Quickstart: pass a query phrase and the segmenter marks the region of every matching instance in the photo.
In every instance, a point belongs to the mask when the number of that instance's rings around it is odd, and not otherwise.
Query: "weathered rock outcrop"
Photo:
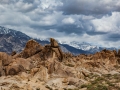
[[[8,88],[5,90],[13,89],[13,88],[17,90],[17,89],[26,90],[27,89],[31,90],[36,87],[36,90],[38,90],[42,88],[40,87],[45,88],[42,90],[55,89],[62,89],[60,90],[67,89],[78,89],[81,85],[85,83],[89,83],[91,80],[91,78],[94,79],[97,77],[93,78],[95,76],[100,76],[106,74],[115,74],[120,72],[119,68],[120,66],[120,51],[118,51],[118,54],[114,49],[113,51],[107,50],[105,49],[92,55],[87,55],[83,54],[76,56],[70,53],[63,53],[60,48],[58,43],[55,39],[51,38],[50,39],[50,44],[43,46],[40,45],[40,44],[33,40],[29,40],[26,44],[26,45],[23,51],[19,53],[14,52],[10,55],[12,56],[5,54],[7,53],[0,52],[0,76],[8,76],[8,79],[12,74],[12,78],[13,76],[15,80],[21,80],[19,83],[23,82],[22,85],[25,81],[25,85],[24,85],[23,86],[15,84],[9,85],[7,86],[12,86]],[[9,83],[3,83],[5,85]],[[115,72],[110,72],[113,70]],[[26,87],[23,89],[24,86]]]
[[[2,61],[2,65],[5,66],[9,65],[12,61],[12,57],[7,54],[3,52],[0,52],[0,60]]]
[[[26,58],[27,58],[36,54],[41,51],[42,51],[43,47],[44,46],[42,46],[37,42],[34,40],[29,40],[26,44],[25,49],[18,55],[15,57]]]
[[[46,45],[45,47],[41,46],[39,43],[34,40],[30,40],[27,42],[25,47],[23,51],[18,54],[15,53],[17,52],[14,52],[10,55],[12,56],[7,55],[6,53],[2,53],[1,51],[0,56],[0,71],[1,75],[4,75],[4,73],[7,75],[15,75],[19,73],[20,72],[21,72],[32,69],[33,68],[38,68],[39,66],[39,69],[42,64],[44,67],[43,62],[44,64],[46,60],[51,59],[51,60],[55,58],[57,59],[55,60],[62,61],[63,57],[62,51],[61,50],[56,40],[52,38],[51,37],[50,42],[51,40],[50,45]]]
[[[54,58],[54,53],[55,53],[59,60],[60,61],[64,60],[63,59],[63,55],[61,50],[56,40],[52,38],[50,38],[51,47],[53,52],[53,56]]]
[[[11,56],[10,56],[7,54],[3,52],[0,52],[0,76],[6,75],[5,74],[5,66],[7,66],[13,61]]]
[[[38,80],[39,79],[41,81],[47,81],[49,77],[48,71],[47,68],[41,65],[39,68],[33,68],[31,71],[32,76],[33,74],[34,79]]]
[[[16,75],[20,72],[23,72],[24,71],[24,67],[23,66],[16,63],[12,63],[12,65],[7,66],[6,69],[6,75]]]

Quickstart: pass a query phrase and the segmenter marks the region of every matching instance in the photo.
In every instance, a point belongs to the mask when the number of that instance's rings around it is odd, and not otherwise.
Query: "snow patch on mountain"
[[[72,43],[71,41],[69,45],[74,47],[78,49],[80,49],[86,51],[90,50],[91,49],[98,48],[98,47],[85,42],[80,43],[78,42],[73,41]]]
[[[62,44],[67,44],[78,49],[85,50],[83,51],[88,51],[94,49],[98,49],[100,48],[94,45],[92,45],[88,43],[84,42],[80,43],[81,42],[72,41],[74,42],[59,42]]]

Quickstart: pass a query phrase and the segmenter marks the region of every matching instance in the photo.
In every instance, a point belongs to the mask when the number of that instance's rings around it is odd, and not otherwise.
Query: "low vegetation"
[[[117,84],[120,83],[120,78],[119,74],[113,74],[115,75],[107,74],[106,75],[98,76],[97,75],[93,78],[96,78],[93,80],[91,79],[89,84],[85,84],[81,85],[80,89],[81,88],[87,88],[87,90],[120,90],[120,86]]]

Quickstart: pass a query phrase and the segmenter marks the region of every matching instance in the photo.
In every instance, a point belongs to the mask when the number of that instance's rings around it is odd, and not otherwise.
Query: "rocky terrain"
[[[92,54],[87,55],[83,54],[82,54],[75,56],[74,55],[70,53],[63,53],[58,43],[55,39],[51,38],[50,39],[50,44],[43,46],[36,41],[34,40],[29,40],[26,44],[24,49],[19,53],[13,52],[9,55],[3,52],[0,52],[0,90],[120,90],[120,49],[117,53],[115,50],[111,51],[105,49],[92,55]]]

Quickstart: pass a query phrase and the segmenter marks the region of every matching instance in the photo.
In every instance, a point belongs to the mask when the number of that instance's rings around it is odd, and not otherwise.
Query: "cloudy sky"
[[[43,38],[41,39],[52,37],[64,42],[65,41],[69,42],[72,41],[87,42],[96,45],[111,47],[120,47],[120,0],[0,0],[0,25],[9,28],[21,31],[32,37],[37,38]]]

